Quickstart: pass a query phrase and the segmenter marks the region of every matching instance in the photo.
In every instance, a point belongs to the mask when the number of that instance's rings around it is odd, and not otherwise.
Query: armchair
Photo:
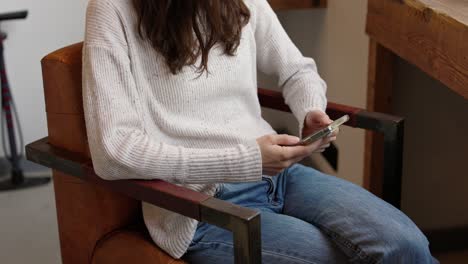
[[[65,264],[92,263],[96,264],[111,263],[184,263],[183,261],[172,259],[155,245],[146,233],[142,221],[139,201],[144,201],[195,219],[222,227],[233,232],[235,248],[235,262],[244,264],[261,263],[260,216],[258,212],[245,208],[159,180],[148,181],[138,180],[106,181],[95,175],[89,152],[82,106],[81,83],[81,54],[82,44],[78,43],[64,48],[47,55],[42,61],[43,76],[48,128],[48,136],[27,145],[26,150],[27,159],[53,169],[53,174],[62,259]],[[398,207],[400,197],[403,120],[397,117],[365,111],[361,109],[330,103],[327,111],[332,119],[347,113],[351,118],[346,125],[382,132],[385,138],[385,168],[383,180],[383,198]],[[259,100],[262,106],[289,112],[289,108],[284,102],[281,93],[259,88],[258,92]]]

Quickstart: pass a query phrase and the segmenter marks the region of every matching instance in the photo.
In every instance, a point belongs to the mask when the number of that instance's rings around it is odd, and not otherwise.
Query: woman
[[[110,180],[131,178],[146,179],[163,179],[261,212],[262,226],[262,256],[265,263],[436,263],[429,252],[427,240],[410,219],[393,207],[355,185],[298,164],[305,157],[325,149],[336,135],[307,146],[292,146],[299,138],[287,135],[278,135],[262,117],[257,95],[257,70],[276,76],[286,101],[298,121],[300,134],[308,134],[332,122],[324,112],[326,105],[325,84],[318,74],[313,59],[303,57],[288,37],[266,0],[91,0],[88,7],[83,62],[83,95],[86,124],[91,154],[96,172],[100,177]],[[192,263],[233,263],[232,235],[226,231],[151,205],[142,203],[145,223],[154,242],[174,258],[182,258]]]

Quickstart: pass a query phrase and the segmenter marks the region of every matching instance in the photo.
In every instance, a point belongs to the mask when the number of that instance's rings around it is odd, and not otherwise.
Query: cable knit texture
[[[224,55],[219,45],[215,46],[209,55],[209,74],[199,75],[194,67],[186,67],[177,75],[171,74],[161,55],[152,48],[149,41],[141,39],[138,34],[136,13],[129,0],[90,0],[87,11],[85,42],[83,52],[83,98],[86,126],[92,159],[97,175],[107,180],[132,179],[161,179],[213,196],[220,184],[228,182],[249,182],[261,180],[262,172],[261,151],[255,140],[265,134],[277,134],[262,117],[257,94],[257,70],[277,76],[285,99],[299,122],[300,131],[307,112],[316,109],[324,110],[326,105],[325,84],[317,73],[315,62],[311,58],[304,58],[288,37],[266,0],[245,0],[252,13],[251,22],[243,29],[240,47],[235,56]],[[179,258],[186,252],[195,232],[197,221],[146,203],[142,203],[144,220],[151,236],[157,245],[175,258]]]

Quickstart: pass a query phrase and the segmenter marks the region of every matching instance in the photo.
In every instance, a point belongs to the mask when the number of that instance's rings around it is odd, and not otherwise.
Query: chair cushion
[[[92,259],[92,264],[126,264],[130,263],[149,264],[184,264],[184,261],[174,259],[156,246],[145,232],[141,231],[124,229],[115,231],[101,239],[95,248]]]
[[[133,224],[142,222],[141,209],[140,202],[132,199],[108,189],[66,174],[56,170],[53,170],[54,187],[61,248],[62,260],[64,264],[89,264],[94,249],[99,241],[109,233],[123,228]],[[144,228],[143,222],[141,228]]]

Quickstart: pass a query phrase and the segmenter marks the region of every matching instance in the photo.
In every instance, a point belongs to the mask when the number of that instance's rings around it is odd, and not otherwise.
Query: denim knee
[[[382,254],[380,263],[384,264],[388,263],[415,264],[434,264],[439,262],[433,258],[429,249],[429,242],[423,233],[416,227],[410,229],[388,230],[393,233],[382,238],[386,245]]]

